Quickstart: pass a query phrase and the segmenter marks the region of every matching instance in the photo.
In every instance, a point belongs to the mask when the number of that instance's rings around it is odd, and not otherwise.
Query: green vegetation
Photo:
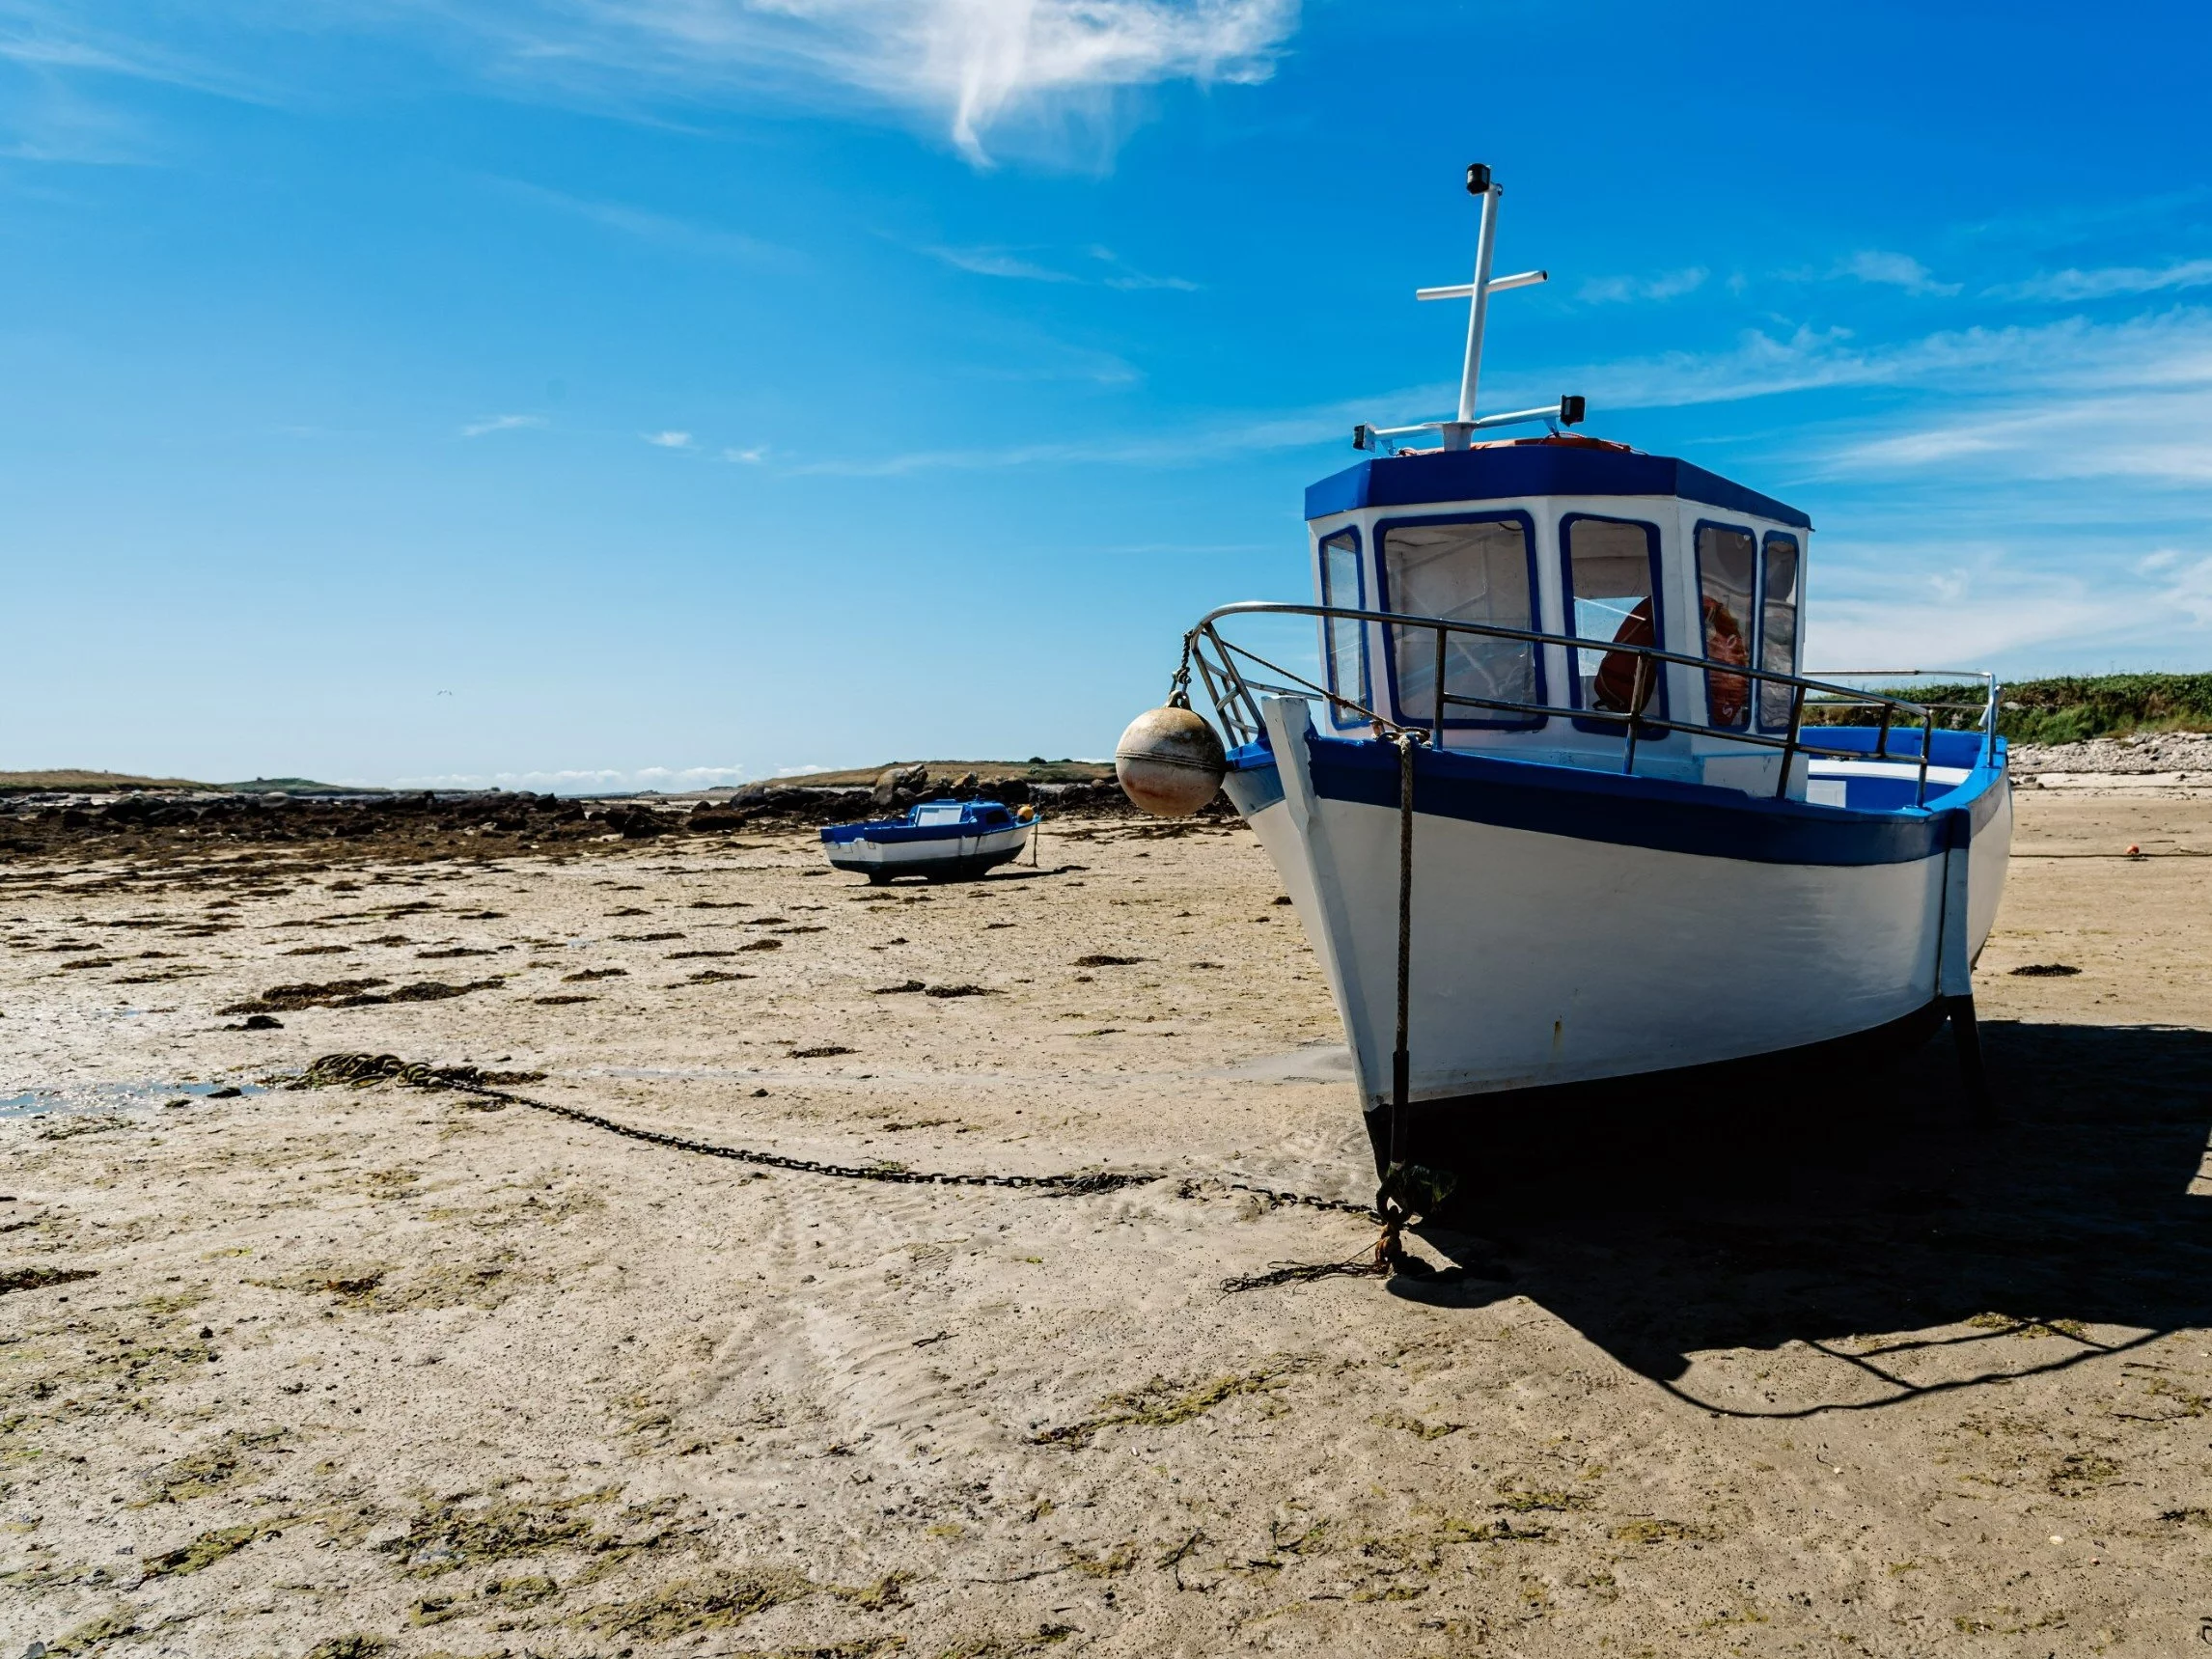
[[[385,789],[363,786],[341,786],[296,777],[262,778],[214,786],[234,793],[390,793]]]
[[[1223,1375],[1193,1387],[1155,1377],[1143,1388],[1106,1397],[1090,1418],[1029,1435],[1030,1444],[1088,1447],[1100,1429],[1116,1425],[1155,1427],[1171,1425],[1202,1417],[1231,1397],[1255,1395],[1265,1396],[1285,1387],[1289,1373],[1305,1368],[1306,1361],[1286,1359],[1250,1373]]]
[[[135,789],[171,790],[208,789],[211,786],[182,779],[163,779],[83,769],[67,768],[26,771],[0,771],[0,795],[54,791],[89,793]]]
[[[601,1605],[576,1616],[572,1623],[659,1642],[686,1634],[731,1626],[763,1611],[807,1597],[825,1588],[790,1568],[720,1569],[704,1576],[679,1581],[641,1599]]]
[[[2212,674],[2144,674],[2065,677],[2000,684],[1999,733],[2014,743],[2055,744],[2144,732],[2212,731]],[[1979,705],[1983,693],[1978,685],[1958,685],[1884,687],[1892,695],[1926,703]],[[1863,708],[1823,709],[1808,706],[1807,724],[1872,724],[1868,711]],[[1952,709],[1943,717],[1943,724],[1954,730],[1978,725],[1977,710]]]
[[[2212,731],[2212,674],[2132,674],[2088,677],[2066,677],[2029,681],[2001,687],[2000,734],[2019,742],[2057,743],[2142,731]]]
[[[0,772],[0,795],[48,792],[117,793],[138,790],[160,792],[217,791],[239,793],[388,793],[392,791],[362,787],[333,785],[302,778],[256,779],[239,783],[213,784],[179,778],[163,778],[74,768]]]
[[[885,770],[904,770],[915,764],[925,765],[933,784],[945,786],[972,772],[982,785],[1020,780],[1033,783],[1095,783],[1114,777],[1112,762],[1034,757],[1024,761],[995,760],[930,760],[920,762],[894,761],[882,765],[802,773],[763,781],[774,785],[850,788],[871,787]]]
[[[273,1523],[250,1523],[238,1526],[203,1533],[186,1545],[158,1556],[144,1558],[142,1569],[149,1578],[195,1573],[239,1551],[264,1535],[277,1535]]]

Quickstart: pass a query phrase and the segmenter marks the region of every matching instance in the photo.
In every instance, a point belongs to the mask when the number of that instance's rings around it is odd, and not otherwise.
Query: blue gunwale
[[[912,812],[905,818],[823,826],[819,840],[834,846],[862,842],[907,843],[982,836],[1020,827],[1022,822],[1009,808],[995,802],[966,802],[960,821],[922,825],[914,823]],[[951,804],[938,801],[929,805]]]
[[[1620,845],[1752,862],[1840,867],[1912,862],[1937,856],[1954,837],[1957,815],[1976,828],[1997,811],[2006,758],[2002,739],[1988,752],[1978,733],[1937,733],[1931,758],[1937,765],[1969,767],[1967,778],[1920,805],[1869,811],[1752,796],[1731,788],[1459,751],[1416,751],[1413,805],[1417,814]],[[1396,809],[1399,797],[1398,755],[1394,745],[1376,739],[1329,737],[1314,732],[1308,738],[1313,786],[1321,798]],[[1872,755],[1878,734],[1872,728],[1816,728],[1821,745]],[[1275,770],[1273,752],[1257,743],[1233,751],[1229,760],[1235,774],[1262,774]],[[1254,813],[1280,797],[1280,780],[1252,777],[1246,785]],[[1907,762],[1918,760],[1919,733],[1892,732],[1890,757]]]

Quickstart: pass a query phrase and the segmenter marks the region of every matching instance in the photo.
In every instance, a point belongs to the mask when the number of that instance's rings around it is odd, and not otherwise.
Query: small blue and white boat
[[[969,880],[1018,857],[1029,844],[1037,820],[1031,808],[1012,809],[994,801],[944,799],[917,804],[898,819],[827,826],[819,832],[831,866],[864,873],[876,885],[906,874],[939,880]]]
[[[1169,810],[1189,810],[1212,783],[1188,786],[1192,733],[1212,744],[1182,696],[1195,670],[1230,739],[1212,764],[1277,868],[1321,964],[1346,1033],[1378,1164],[1452,1161],[1452,1148],[1534,1113],[1602,1098],[1646,1110],[1792,1062],[1823,1068],[1924,1040],[1949,1017],[1977,1099],[1982,1092],[1970,972],[1999,908],[2013,816],[1993,677],[1958,671],[1800,672],[1811,521],[1803,512],[1692,464],[1573,433],[1583,401],[1484,417],[1474,410],[1487,295],[1545,275],[1490,276],[1500,190],[1481,167],[1468,177],[1481,211],[1474,282],[1419,295],[1472,301],[1457,419],[1354,434],[1366,458],[1309,488],[1305,506],[1318,604],[1242,604],[1212,612],[1188,635],[1175,701],[1133,726],[1120,758],[1125,787],[1144,805],[1147,778],[1182,790]],[[1255,617],[1316,619],[1319,665],[1301,673],[1258,653]],[[1515,423],[1544,424],[1544,435],[1496,444],[1477,434]],[[1918,702],[1900,689],[1918,681],[1953,687]],[[1789,1093],[1758,1095],[1785,1115]]]

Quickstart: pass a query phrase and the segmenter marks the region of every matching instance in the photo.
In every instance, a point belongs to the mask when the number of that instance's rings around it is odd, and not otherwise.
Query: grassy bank
[[[2212,731],[2212,674],[2126,674],[2088,677],[2058,677],[2005,685],[2002,692],[1999,733],[2012,740],[2036,743],[2059,743],[2145,730]]]
[[[2212,731],[2212,674],[2126,674],[2096,677],[2064,677],[2002,684],[1999,733],[2015,742],[2052,744],[2147,731]],[[1983,691],[1977,685],[1927,686],[1892,688],[1896,696],[1935,703],[1978,703]],[[1809,708],[1808,722],[1817,724],[1870,724],[1866,709],[1840,710],[1832,715]],[[1944,723],[1956,729],[1978,725],[1977,714],[1953,713]]]

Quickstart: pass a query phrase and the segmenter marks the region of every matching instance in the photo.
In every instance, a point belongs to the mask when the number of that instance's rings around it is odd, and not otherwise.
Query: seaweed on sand
[[[811,1596],[825,1589],[793,1568],[756,1568],[741,1570],[724,1569],[676,1582],[655,1592],[630,1600],[602,1604],[576,1615],[572,1623],[653,1642],[690,1633],[733,1625],[759,1613]]]
[[[202,1533],[186,1544],[159,1555],[143,1558],[142,1568],[147,1578],[194,1574],[231,1556],[264,1535],[278,1535],[276,1526],[268,1523],[253,1523]]]
[[[1172,1383],[1156,1376],[1141,1388],[1103,1398],[1089,1417],[1030,1435],[1031,1444],[1087,1447],[1100,1430],[1112,1426],[1166,1426],[1203,1417],[1224,1402],[1242,1396],[1268,1396],[1285,1386],[1289,1376],[1304,1368],[1306,1362],[1284,1360],[1251,1372],[1225,1374],[1195,1385]]]

